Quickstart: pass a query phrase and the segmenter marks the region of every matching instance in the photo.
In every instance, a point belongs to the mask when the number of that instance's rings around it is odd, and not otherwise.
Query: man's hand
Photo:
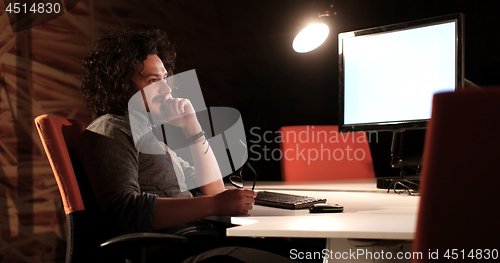
[[[188,99],[182,98],[172,98],[165,100],[161,107],[161,111],[166,118],[166,123],[175,126],[179,127],[183,129],[189,127],[197,125],[198,123],[194,109],[191,103]]]
[[[235,189],[231,190],[226,190],[216,195],[212,196],[213,200],[213,209],[214,215],[246,215],[253,207],[255,201],[254,199],[257,195],[255,191],[252,190]]]

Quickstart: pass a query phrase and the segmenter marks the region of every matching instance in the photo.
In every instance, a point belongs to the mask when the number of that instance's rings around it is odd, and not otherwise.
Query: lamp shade
[[[292,44],[294,50],[299,53],[305,53],[313,50],[320,46],[326,39],[329,34],[329,29],[327,25],[322,23],[316,23],[318,24],[313,24],[307,27],[300,32],[295,38]]]

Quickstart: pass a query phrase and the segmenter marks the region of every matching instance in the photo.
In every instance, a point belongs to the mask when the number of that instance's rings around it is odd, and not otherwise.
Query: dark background
[[[459,12],[465,14],[465,77],[476,84],[488,86],[500,84],[496,74],[500,67],[499,36],[498,1],[446,0],[422,1],[382,0],[333,0],[332,16],[324,20],[330,26],[330,35],[324,44],[312,52],[301,54],[294,52],[291,47],[294,37],[313,18],[312,14],[323,11],[332,1],[295,0],[239,1],[214,1],[180,1],[161,3],[164,12],[155,12],[155,7],[151,5],[150,25],[166,30],[177,47],[178,55],[176,69],[177,73],[192,69],[196,70],[207,106],[224,106],[236,108],[241,112],[247,135],[252,163],[258,172],[260,180],[280,180],[280,169],[277,152],[272,156],[272,150],[280,146],[276,143],[266,143],[258,137],[268,131],[267,139],[272,140],[281,126],[292,125],[327,125],[338,124],[338,72],[337,33]],[[383,173],[389,172],[389,149],[392,132],[380,132],[378,145],[371,145],[378,176],[382,176],[380,169],[386,169]],[[408,132],[406,137],[407,153],[414,151],[418,153],[422,151],[424,131]]]

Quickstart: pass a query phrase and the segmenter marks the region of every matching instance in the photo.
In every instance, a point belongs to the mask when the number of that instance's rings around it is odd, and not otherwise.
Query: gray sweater
[[[131,115],[132,123],[128,115],[122,116],[107,114],[97,118],[89,125],[80,138],[78,146],[79,156],[98,204],[105,217],[122,232],[126,233],[137,232],[148,232],[153,231],[153,223],[156,199],[158,196],[175,198],[192,197],[191,192],[179,190],[186,188],[183,181],[188,182],[194,179],[194,168],[177,156],[162,143],[157,140],[152,131],[152,127],[143,115]]]

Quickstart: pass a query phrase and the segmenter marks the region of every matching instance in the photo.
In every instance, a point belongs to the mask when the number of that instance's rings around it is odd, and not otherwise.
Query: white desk
[[[358,245],[362,244],[361,240],[366,240],[365,245],[373,244],[374,240],[390,240],[411,241],[414,236],[416,225],[419,197],[406,195],[399,195],[393,192],[387,194],[387,190],[377,189],[374,180],[361,180],[356,182],[321,183],[309,184],[272,183],[258,183],[258,190],[267,189],[280,192],[326,198],[329,203],[337,203],[344,206],[344,213],[311,214],[307,210],[290,210],[260,206],[256,205],[248,216],[229,217],[230,222],[238,226],[227,229],[227,236],[248,237],[283,237],[306,238],[327,238],[327,249],[336,252],[346,252],[359,249]],[[370,248],[373,253],[382,249],[378,248]],[[367,258],[357,258],[357,262]],[[367,263],[374,260],[367,259]],[[408,246],[404,251],[409,251]],[[389,248],[385,247],[387,253]]]

